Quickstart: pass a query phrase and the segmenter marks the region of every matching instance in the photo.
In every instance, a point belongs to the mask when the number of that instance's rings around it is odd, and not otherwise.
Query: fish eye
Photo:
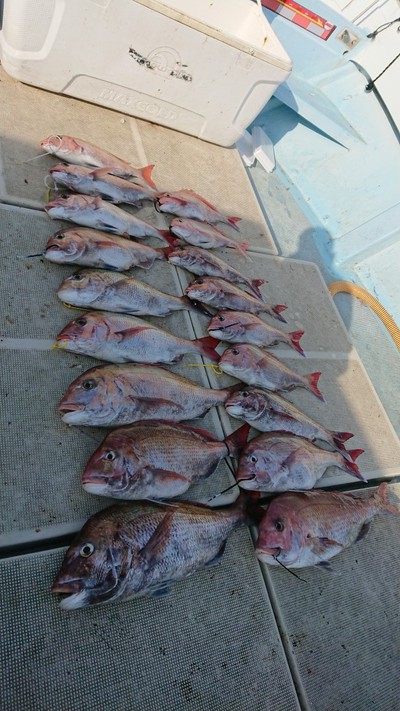
[[[249,397],[250,394],[249,391],[245,390],[241,392],[241,396],[245,398]]]
[[[231,351],[232,354],[237,355],[239,354],[239,350],[236,348],[232,348]]]
[[[85,380],[82,384],[82,388],[87,391],[88,391],[94,388],[96,383],[95,382],[94,380]]]
[[[87,324],[87,319],[83,317],[82,317],[78,319],[77,318],[75,322],[77,325],[84,326]]]
[[[201,279],[197,279],[196,281],[195,279],[195,283],[201,285],[205,282]]]
[[[222,316],[218,316],[218,320],[221,322],[223,322],[225,319],[226,318]]]
[[[79,273],[78,273],[71,276],[71,279],[75,281],[79,281],[83,279],[83,275],[82,275]],[[82,320],[84,320],[83,318]]]
[[[60,197],[63,199],[67,199],[71,196],[66,193],[62,193],[61,195],[60,193]]]
[[[116,456],[115,452],[111,450],[110,450],[106,452],[105,457],[107,460],[111,461],[115,460]]]
[[[273,522],[274,524],[275,529],[279,532],[282,532],[284,529],[285,528],[283,522],[280,520],[278,519]]]
[[[251,462],[256,463],[258,462],[258,460],[257,456],[253,455],[251,455],[250,460]]]
[[[65,234],[63,233],[59,233],[53,236],[55,237],[53,238],[61,240],[65,237]]]
[[[93,544],[91,543],[85,543],[81,548],[79,552],[79,556],[86,558],[90,556],[94,552],[95,548]]]

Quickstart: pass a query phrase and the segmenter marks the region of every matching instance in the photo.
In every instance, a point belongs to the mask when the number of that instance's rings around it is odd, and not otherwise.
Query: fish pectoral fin
[[[364,523],[360,530],[356,539],[355,538],[355,542],[358,542],[364,538],[367,534],[369,530],[371,523],[372,522],[368,522]]]
[[[94,179],[94,180],[103,178],[108,175],[113,175],[112,170],[112,168],[108,167],[104,168],[98,168],[94,169],[91,173],[87,174]]]
[[[317,538],[312,538],[311,541],[312,543],[311,548],[312,552],[316,555],[321,555],[331,548],[336,548],[338,547],[343,548],[343,544],[337,541],[330,539],[326,537],[321,537]]]
[[[214,558],[207,562],[204,566],[204,568],[208,568],[213,567],[219,564],[222,557],[224,553],[226,546],[226,541],[224,541],[217,554]]]
[[[175,471],[166,470],[162,469],[156,469],[152,468],[151,473],[155,476],[164,479],[180,481],[188,482],[189,481],[187,477]]]
[[[137,335],[141,332],[147,330],[151,327],[141,326],[140,327],[130,328],[123,331],[118,331],[114,333],[114,337],[115,336],[118,343],[120,343],[125,340]]]
[[[170,534],[171,525],[175,514],[175,510],[171,510],[166,513],[161,521],[155,529],[144,547],[138,551],[138,556],[144,563],[147,569],[151,565],[153,566],[164,557]]]

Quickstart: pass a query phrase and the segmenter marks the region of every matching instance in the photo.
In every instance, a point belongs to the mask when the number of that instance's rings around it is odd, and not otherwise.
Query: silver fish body
[[[113,174],[122,178],[155,188],[151,175],[154,165],[149,165],[142,168],[137,168],[126,161],[85,140],[74,137],[63,135],[53,135],[41,141],[41,145],[48,154],[57,156],[59,159],[72,164],[92,168],[105,168],[112,169]]]
[[[312,442],[321,441],[326,443],[339,452],[343,451],[343,443],[354,436],[349,432],[343,432],[330,430],[317,423],[296,407],[277,393],[249,386],[232,394],[224,405],[229,415],[244,421],[261,432],[270,432],[283,431],[306,438]]]
[[[65,424],[107,427],[117,427],[144,420],[153,420],[158,419],[178,422],[202,417],[211,407],[223,404],[229,396],[230,389],[215,390],[200,386],[189,380],[160,367],[131,364],[118,366],[112,365],[98,366],[88,370],[71,383],[58,408]]]
[[[131,500],[150,498],[170,498],[185,493],[192,484],[210,476],[224,457],[237,455],[237,444],[235,440],[239,435],[235,433],[223,441],[217,440],[214,435],[204,430],[172,422],[146,420],[133,425],[115,430],[109,434],[87,462],[82,478],[82,485],[85,490],[93,494]],[[245,437],[248,430],[246,425]]]
[[[228,217],[219,212],[215,206],[193,191],[188,189],[183,189],[172,193],[160,193],[157,197],[157,208],[160,212],[173,214],[178,216],[212,224],[222,223],[229,226],[238,231],[237,222],[241,219],[236,217]]]
[[[134,315],[166,316],[174,311],[185,310],[195,310],[190,301],[185,297],[178,297],[167,294],[156,289],[133,277],[107,271],[83,270],[64,279],[57,292],[58,297],[64,302],[71,305]]]
[[[265,313],[285,323],[285,319],[279,314],[287,308],[283,305],[271,305],[266,303],[243,291],[234,285],[223,279],[208,277],[199,277],[191,282],[185,291],[189,298],[196,300],[209,305],[219,310],[224,309],[254,313]]]
[[[208,328],[208,332],[215,337],[230,343],[246,343],[260,346],[261,347],[271,347],[281,342],[293,348],[302,355],[305,355],[299,343],[301,336],[305,333],[302,331],[297,331],[289,333],[285,333],[271,326],[253,314],[243,312],[228,310],[223,310],[216,314],[212,319]]]
[[[144,201],[155,201],[156,192],[148,187],[138,185],[113,175],[109,172],[111,168],[99,168],[95,169],[72,165],[58,164],[50,169],[49,173],[57,185],[60,185],[77,193],[101,198],[116,204],[123,203],[130,204],[134,206],[141,206]]]
[[[229,238],[222,232],[214,226],[198,220],[178,217],[173,219],[170,226],[170,231],[178,237],[196,248],[199,247],[207,250],[225,247],[237,250],[243,256],[247,258],[246,251],[249,246],[249,242],[238,242]],[[219,274],[214,274],[214,276],[222,276]]]
[[[251,280],[247,278],[211,252],[195,247],[188,247],[174,250],[168,254],[168,261],[175,265],[186,269],[194,274],[201,276],[207,276],[221,278],[229,282],[242,283],[253,292],[256,298],[262,300],[262,296],[258,288],[265,280]]]
[[[364,450],[355,450],[351,453],[353,461],[349,461],[340,453],[321,449],[306,439],[297,436],[279,432],[262,434],[251,440],[242,451],[236,476],[240,487],[248,490],[268,492],[267,493],[304,490],[311,489],[322,476],[329,467],[336,467],[365,482],[365,480],[354,461]]]
[[[400,517],[400,510],[390,503],[387,494],[387,483],[382,483],[374,494],[367,497],[359,497],[353,494],[330,491],[286,492],[273,499],[259,525],[256,547],[256,555],[262,562],[272,565],[279,565],[279,561],[285,566],[291,568],[300,568],[311,566],[329,567],[327,563],[331,558],[364,537],[374,516],[380,513],[389,513]]]
[[[154,248],[144,244],[89,228],[70,227],[59,231],[48,240],[43,256],[49,261],[59,264],[74,264],[82,266],[93,267],[123,271],[136,267],[146,270],[150,269],[156,260],[166,259],[163,249]]]
[[[92,197],[84,195],[74,194],[67,197],[57,197],[43,207],[51,219],[61,219],[73,222],[80,225],[119,235],[128,235],[141,239],[145,237],[155,237],[168,243],[169,232],[159,229],[102,199],[98,197]]]
[[[179,362],[185,353],[191,353],[204,356],[218,362],[218,354],[213,347],[219,343],[211,337],[191,340],[178,337],[146,321],[130,316],[117,314],[109,312],[88,312],[70,322],[57,336],[56,343],[58,347],[71,352],[83,354],[113,363],[125,363],[129,362],[146,363],[166,363]]]
[[[270,353],[255,346],[247,344],[238,344],[225,350],[220,360],[219,365],[224,372],[250,385],[254,385],[267,390],[290,390],[296,387],[301,387],[307,389],[320,399],[324,399],[317,385],[321,372],[313,373],[303,376],[288,368],[277,358]]]
[[[173,506],[140,502],[126,502],[108,508],[94,515],[86,523],[67,552],[60,570],[52,586],[52,591],[64,595],[60,605],[64,611],[143,596],[160,596],[167,593],[171,585],[200,569],[219,562],[224,550],[226,540],[232,532],[244,522],[245,517],[242,504],[235,504],[225,509],[213,509],[185,502],[174,502]]]

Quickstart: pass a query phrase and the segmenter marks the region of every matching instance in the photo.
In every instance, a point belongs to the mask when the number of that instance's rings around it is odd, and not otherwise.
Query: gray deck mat
[[[59,609],[57,598],[48,591],[63,558],[64,549],[0,561],[2,630],[0,658],[3,678],[0,711],[86,711],[175,711],[186,709],[197,711],[298,711],[299,707],[276,625],[247,529],[242,529],[232,534],[221,564],[215,568],[201,571],[174,586],[170,597],[158,600],[140,599],[68,613]]]
[[[252,246],[270,253],[278,253],[237,150],[223,148],[180,133],[68,97],[49,93],[14,81],[0,67],[0,122],[2,126],[0,140],[0,201],[32,207],[42,207],[46,191],[44,180],[47,169],[59,160],[49,156],[26,162],[41,153],[40,141],[52,134],[74,135],[87,140],[137,165],[156,164],[152,176],[160,190],[190,188],[198,192],[224,212],[241,218],[240,234],[228,227],[225,232],[234,239],[250,242]],[[161,225],[165,223],[165,218],[161,217],[152,209],[138,212],[140,217]]]
[[[311,392],[298,388],[283,395],[316,421],[333,430],[351,431],[355,436],[347,444],[347,448],[362,448],[366,452],[357,460],[361,470],[368,480],[399,476],[400,469],[400,442],[378,398],[370,380],[351,342],[340,317],[317,267],[310,263],[251,253],[252,262],[240,261],[225,250],[223,257],[247,276],[266,279],[266,284],[260,287],[267,303],[285,303],[288,308],[283,314],[287,320],[287,325],[265,315],[264,321],[287,332],[299,329],[306,331],[300,342],[308,358],[303,358],[292,349],[279,344],[270,351],[276,355],[291,369],[302,374],[321,371],[319,385],[327,404],[320,402]],[[354,483],[354,478],[336,469],[329,469],[319,482],[318,486],[335,486],[347,483]],[[206,369],[211,385],[220,388],[238,381],[224,375],[217,376],[211,370]],[[196,334],[200,337],[207,332],[203,322],[194,314],[193,319]],[[240,422],[228,417],[224,411],[223,424],[228,433]],[[180,277],[184,285],[190,280],[190,273],[180,270]]]
[[[333,573],[308,567],[297,571],[307,582],[303,583],[282,569],[268,568],[268,588],[292,658],[297,677],[301,679],[302,695],[308,708],[314,711],[397,711],[399,707],[399,673],[400,635],[399,612],[400,594],[397,582],[400,559],[398,542],[400,534],[400,518],[388,515],[377,515],[366,537],[341,553],[332,560]],[[400,503],[400,484],[390,484],[389,497],[393,503]]]

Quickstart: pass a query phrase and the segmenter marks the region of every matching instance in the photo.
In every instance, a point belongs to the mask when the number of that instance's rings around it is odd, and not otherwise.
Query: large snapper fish
[[[176,311],[182,310],[198,312],[187,297],[177,297],[160,291],[133,277],[107,271],[84,270],[65,278],[56,292],[61,301],[74,306],[98,309],[107,311],[137,315],[166,316]]]
[[[287,367],[275,356],[270,353],[255,346],[244,344],[239,344],[225,350],[219,362],[219,367],[227,374],[237,378],[245,383],[270,390],[290,390],[296,387],[301,387],[306,389],[324,402],[324,398],[317,385],[321,372],[316,372],[305,375],[300,375]]]
[[[400,510],[389,501],[387,494],[387,483],[382,483],[374,494],[367,497],[359,497],[355,494],[335,492],[313,491],[298,493],[283,493],[273,499],[259,525],[258,539],[256,545],[256,555],[261,561],[270,565],[276,565],[280,563],[289,568],[300,568],[312,566],[330,567],[327,561],[365,536],[375,514],[388,513],[400,516]]]
[[[172,422],[158,421],[142,421],[130,426],[115,430],[109,434],[87,462],[82,478],[82,487],[90,493],[114,498],[134,500],[149,498],[168,498],[184,494],[192,484],[212,475],[222,459],[228,456],[237,457],[246,442],[249,426],[245,425],[222,441],[206,430]]]
[[[168,244],[175,241],[171,238],[168,230],[161,230],[100,198],[77,194],[66,196],[57,196],[43,207],[51,219],[60,219],[70,221],[80,225],[115,234],[131,236],[140,239],[147,237],[155,237]]]
[[[227,412],[233,417],[243,420],[256,429],[262,432],[268,432],[285,431],[308,439],[312,442],[321,441],[326,443],[346,456],[344,449],[344,443],[354,436],[351,432],[330,430],[314,421],[290,402],[286,400],[277,393],[253,387],[247,387],[232,393],[225,405]]]
[[[116,366],[112,365],[95,367],[82,374],[72,382],[59,405],[59,410],[65,423],[71,425],[82,425],[108,427],[118,427],[139,421],[160,419],[178,422],[202,417],[211,407],[223,404],[231,394],[232,388],[216,390],[200,386],[190,380],[157,366],[146,366],[134,364]]]
[[[247,278],[214,254],[201,248],[193,247],[181,247],[183,248],[170,249],[166,248],[167,257],[169,262],[200,276],[210,276],[224,279],[229,282],[242,283],[251,290],[256,298],[263,300],[259,287],[264,283],[265,279],[256,279],[252,280]]]
[[[237,242],[227,237],[224,233],[214,226],[198,220],[193,220],[186,218],[174,218],[170,225],[170,231],[176,236],[195,247],[200,247],[204,249],[212,249],[225,247],[237,250],[243,256],[248,259],[246,251],[250,245],[248,242]],[[217,274],[214,276],[221,276]]]
[[[140,207],[144,201],[150,201],[154,202],[157,193],[151,188],[129,182],[110,173],[111,168],[101,168],[93,169],[74,165],[58,164],[49,169],[49,174],[57,184],[77,193],[101,198],[116,204],[124,203]]]
[[[73,164],[93,168],[105,168],[112,169],[112,173],[117,176],[154,188],[156,187],[150,175],[155,165],[149,165],[142,168],[137,168],[126,161],[110,153],[87,141],[74,137],[63,135],[52,135],[41,141],[41,145],[46,152],[57,157],[61,160]]]
[[[228,217],[219,212],[217,208],[195,192],[189,189],[183,189],[178,191],[167,193],[162,193],[157,196],[156,208],[163,213],[170,213],[178,216],[192,219],[211,224],[222,223],[228,225],[239,232],[237,225],[241,218],[237,217]]]
[[[59,606],[65,610],[70,610],[143,596],[159,597],[167,594],[172,584],[189,576],[199,569],[217,564],[223,555],[226,540],[232,532],[247,520],[243,499],[232,505],[223,509],[214,509],[192,503],[175,501],[172,505],[138,502],[120,503],[97,513],[88,520],[66,553],[62,566],[51,588],[52,592],[64,595]]]
[[[268,492],[282,492],[292,490],[296,491],[311,489],[322,476],[329,467],[336,467],[361,480],[366,481],[355,462],[358,456],[363,453],[363,449],[349,450],[347,454],[351,460],[344,457],[342,453],[325,450],[318,447],[305,438],[279,432],[262,434],[253,439],[246,445],[241,454],[237,472],[237,480],[240,487],[248,490]]]
[[[305,354],[299,342],[305,331],[300,330],[288,333],[283,332],[271,326],[254,315],[249,313],[229,310],[223,310],[216,314],[212,319],[207,330],[210,334],[219,339],[231,343],[247,343],[264,347],[271,347],[281,342],[291,347],[305,357]]]
[[[121,237],[108,234],[104,232],[89,228],[70,227],[57,232],[48,240],[43,256],[49,261],[59,264],[74,264],[82,266],[93,267],[123,271],[136,267],[146,270],[150,269],[156,260],[162,260],[166,258],[165,250],[170,248],[155,248]]]
[[[272,317],[286,323],[285,319],[281,316],[281,312],[288,308],[284,305],[271,305],[266,303],[243,291],[234,285],[223,279],[208,277],[202,277],[194,280],[185,288],[185,293],[189,298],[209,305],[219,310],[224,309],[254,313],[266,313]]]
[[[146,321],[134,317],[107,312],[88,312],[68,323],[66,327],[56,336],[56,347],[72,352],[78,353],[114,363],[122,363],[133,362],[154,364],[159,363],[178,363],[186,353],[201,355],[215,362],[219,360],[219,354],[215,351],[215,347],[219,342],[211,337],[190,340],[176,336]]]

